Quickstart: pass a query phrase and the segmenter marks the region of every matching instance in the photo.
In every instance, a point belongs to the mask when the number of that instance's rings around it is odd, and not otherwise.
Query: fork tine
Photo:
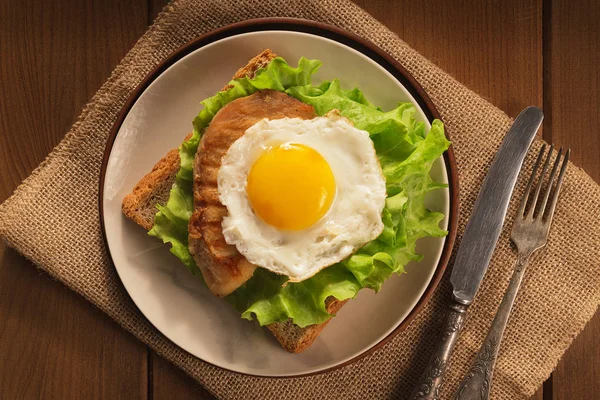
[[[561,146],[558,153],[553,166],[548,182],[547,186],[542,203],[539,209],[538,216],[543,217],[547,203],[558,168],[561,158],[563,150]]]
[[[527,213],[527,218],[530,214],[533,217],[537,203],[538,197],[543,183],[544,177],[547,171],[553,150],[553,145],[551,145],[548,154],[544,163],[534,195],[532,200],[531,205]]]
[[[556,187],[554,194],[552,198],[547,217],[546,219],[546,223],[551,223],[559,195],[560,190],[563,182],[563,178],[567,167],[570,154],[570,148],[566,152],[561,168]]]
[[[521,200],[520,209],[519,207],[518,215],[523,216],[524,212],[530,192],[532,186],[540,163],[543,155],[545,151],[546,145],[544,144],[541,149],[538,156],[533,168],[531,176],[528,182]]]

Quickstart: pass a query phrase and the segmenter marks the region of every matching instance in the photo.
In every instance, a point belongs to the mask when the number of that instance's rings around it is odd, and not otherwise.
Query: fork
[[[459,400],[484,400],[489,398],[493,372],[497,356],[505,328],[529,259],[532,254],[546,245],[549,232],[563,179],[570,154],[570,149],[566,151],[552,198],[548,204],[554,179],[556,175],[562,154],[562,147],[558,152],[541,202],[537,202],[549,165],[553,150],[551,145],[545,161],[534,193],[530,203],[528,201],[536,174],[546,149],[545,144],[540,151],[524,193],[511,234],[511,239],[518,251],[518,258],[506,292],[498,309],[489,331],[475,359],[473,366],[460,385],[455,398]]]

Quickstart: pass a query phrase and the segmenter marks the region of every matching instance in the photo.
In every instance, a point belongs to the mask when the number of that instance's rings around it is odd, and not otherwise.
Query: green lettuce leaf
[[[314,107],[318,115],[323,115],[334,109],[338,110],[359,128],[369,132],[386,179],[388,197],[382,215],[384,230],[376,240],[368,243],[347,259],[323,270],[311,278],[302,282],[285,284],[287,278],[258,267],[252,278],[226,298],[246,319],[256,318],[261,325],[293,319],[294,323],[302,327],[327,321],[332,316],[326,312],[325,301],[330,296],[343,300],[355,297],[360,289],[369,288],[378,291],[385,280],[395,273],[401,274],[409,261],[419,261],[422,257],[415,252],[416,240],[427,236],[442,237],[448,233],[438,227],[444,215],[425,209],[424,198],[429,191],[445,186],[432,181],[429,173],[433,163],[451,144],[445,138],[443,124],[436,119],[427,134],[424,124],[414,120],[415,108],[411,103],[401,103],[393,110],[385,112],[368,101],[359,89],[343,90],[338,79],[311,87],[311,76],[321,65],[320,61],[301,59],[297,68],[291,68],[282,58],[276,58],[267,68],[261,71],[252,79],[244,78],[230,82],[233,87],[202,102],[204,108],[194,120],[194,132],[191,138],[180,146],[181,167],[167,204],[159,209],[155,219],[155,224],[149,234],[171,244],[171,250],[196,276],[200,273],[188,250],[187,223],[193,211],[192,190],[192,164],[202,132],[220,108],[232,101],[261,89],[270,89],[282,91]]]

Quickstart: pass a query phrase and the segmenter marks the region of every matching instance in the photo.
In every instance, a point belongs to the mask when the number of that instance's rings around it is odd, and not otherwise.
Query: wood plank
[[[0,3],[0,86],[4,95],[0,97],[0,201],[4,200],[61,139],[86,103],[145,29],[147,18],[146,2],[113,0],[101,2],[57,1],[50,2],[5,0]],[[147,398],[147,351],[143,345],[79,296],[35,270],[33,265],[17,254],[0,245],[0,388],[0,398],[87,398]]]
[[[156,400],[169,399],[215,399],[210,393],[196,381],[181,370],[154,352],[153,351],[150,359],[150,363],[152,371],[152,398]],[[149,23],[152,23],[159,13],[168,2],[168,0],[148,0],[148,7]]]
[[[544,400],[544,393],[543,386],[541,386],[536,392],[529,400]]]
[[[551,33],[549,49],[550,53],[546,58],[550,69],[547,74],[545,92],[547,96],[546,102],[551,106],[552,138],[556,143],[571,147],[573,162],[584,169],[595,181],[600,182],[600,115],[599,111],[600,100],[600,3],[594,0],[579,0],[577,6],[559,1],[553,0],[549,13]]]
[[[514,117],[525,107],[531,105],[541,107],[543,103],[542,24],[542,0],[515,1],[504,1],[454,2],[450,7],[447,2],[435,0],[393,2],[385,0],[357,0],[358,4],[397,34],[410,45],[437,65],[496,106],[505,111],[509,116]],[[541,386],[531,399],[541,400],[545,394]]]
[[[520,0],[500,1],[492,0],[450,3],[440,0],[409,1],[371,0],[359,0],[355,2],[382,22],[423,55],[471,89],[513,117],[528,105],[542,106],[542,15],[541,0]]]
[[[155,353],[151,355],[153,380],[152,391],[154,400],[173,399],[183,400],[190,399],[194,399],[198,400],[203,399],[207,400],[212,399],[216,399],[206,389],[183,371]]]
[[[142,399],[147,397],[147,366],[146,347],[131,335],[126,332],[99,310],[60,283],[37,271],[34,266],[14,251],[1,244],[0,257],[2,264],[0,272],[0,360],[0,399],[52,398],[61,399]]]
[[[576,338],[559,363],[553,374],[553,400],[587,399],[600,399],[600,312],[596,312],[595,316],[586,326],[582,333]]]
[[[214,397],[202,386],[196,381],[181,370],[152,351],[150,358],[150,367],[152,371],[152,376],[151,381],[152,398],[156,400],[169,399],[214,399]],[[162,9],[170,1],[166,0],[148,0],[148,13],[149,23],[152,23]]]
[[[573,161],[600,183],[600,116],[598,112],[600,100],[600,4],[595,0],[582,0],[575,4],[552,0],[545,2],[546,43],[544,56],[545,70],[545,108],[551,107],[551,137],[554,144],[571,147]],[[553,375],[552,386],[553,398],[557,400],[578,399],[600,399],[600,311],[595,316],[576,339],[563,357]]]
[[[148,11],[149,23],[150,25],[162,10],[169,2],[169,0],[148,0]]]
[[[51,2],[7,0],[0,2],[0,55],[0,88],[11,96],[0,96],[0,183],[0,200],[4,199],[46,156],[65,134],[83,107],[146,28],[147,13],[145,0],[90,2],[80,2],[76,0],[64,0]]]

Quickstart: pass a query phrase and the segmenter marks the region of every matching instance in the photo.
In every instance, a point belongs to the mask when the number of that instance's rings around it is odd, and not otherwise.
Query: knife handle
[[[450,305],[450,309],[446,318],[445,324],[439,339],[432,355],[423,373],[417,382],[410,399],[413,400],[438,400],[440,387],[442,386],[449,359],[454,348],[465,320],[465,314],[468,306],[454,301]]]

